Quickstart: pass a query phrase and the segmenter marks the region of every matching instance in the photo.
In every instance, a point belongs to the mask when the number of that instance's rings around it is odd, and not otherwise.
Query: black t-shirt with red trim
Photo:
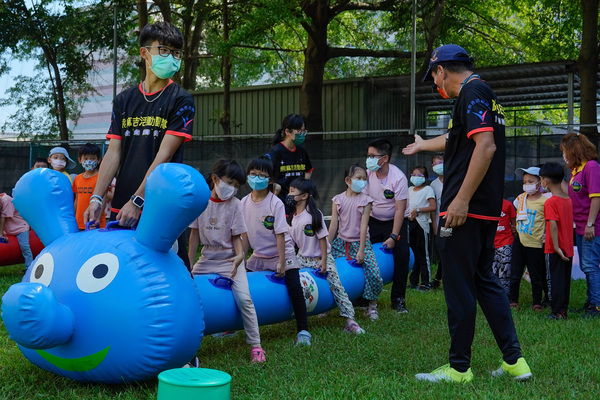
[[[119,94],[114,101],[111,125],[106,139],[114,139],[121,140],[121,152],[120,163],[116,181],[114,197],[111,204],[112,208],[119,209],[124,206],[140,185],[150,166],[156,157],[165,134],[180,136],[186,141],[191,140],[194,114],[194,102],[192,96],[171,80],[163,91],[143,94],[142,84],[124,91]],[[183,162],[183,144],[175,153],[170,162]]]
[[[289,191],[289,186],[291,182],[297,178],[304,178],[305,174],[312,171],[313,169],[308,153],[303,146],[296,145],[293,151],[284,146],[281,142],[272,147],[268,154],[270,156],[273,163],[275,178],[275,182],[280,185],[282,189],[279,195],[280,198],[285,198]]]
[[[486,82],[479,79],[473,79],[463,86],[455,103],[449,127],[444,156],[444,185],[441,202],[441,212],[445,213],[449,205],[457,194],[465,178],[475,146],[473,136],[485,131],[493,131],[496,150],[483,180],[475,192],[469,204],[468,216],[483,219],[499,220],[501,211],[504,187],[505,155],[505,119],[503,109],[499,103],[495,94]]]

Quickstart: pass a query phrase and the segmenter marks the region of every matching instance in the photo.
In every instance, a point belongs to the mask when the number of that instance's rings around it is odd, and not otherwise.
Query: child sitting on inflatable
[[[29,226],[26,221],[22,218],[16,210],[13,204],[12,197],[4,193],[0,193],[0,241],[3,243],[8,243],[7,235],[12,235],[16,237],[18,241],[20,249],[25,261],[25,268],[28,268],[33,260],[33,256],[29,241]]]
[[[242,213],[241,202],[235,196],[240,186],[247,181],[243,167],[234,160],[219,160],[214,165],[211,173],[207,179],[208,184],[211,189],[211,196],[206,210],[190,225],[189,252],[190,264],[193,264],[192,274],[196,275],[207,274],[218,274],[232,280],[231,288],[237,306],[241,313],[246,336],[246,341],[251,347],[252,362],[259,363],[266,361],[264,349],[262,349],[256,312],[250,293],[244,264],[245,256],[241,237],[247,230]],[[201,256],[195,264],[196,253],[200,243],[203,245]]]
[[[347,190],[333,197],[332,216],[329,232],[329,240],[332,246],[332,254],[334,258],[345,257],[349,259],[354,258],[358,264],[362,264],[365,277],[364,298],[370,302],[366,314],[372,320],[377,320],[379,317],[377,309],[377,300],[383,286],[383,281],[368,234],[368,225],[373,199],[362,192],[367,184],[367,174],[365,169],[358,164],[353,164],[345,170],[345,182],[347,186]]]
[[[244,218],[248,229],[247,239],[253,250],[253,254],[247,261],[247,269],[251,271],[260,271],[267,270],[276,271],[277,277],[285,277],[285,282],[291,301],[297,324],[297,332],[296,345],[300,344],[310,346],[311,335],[308,331],[307,311],[302,287],[300,281],[299,266],[289,232],[283,202],[269,190],[269,185],[273,183],[273,165],[270,159],[265,156],[261,156],[252,160],[248,167],[248,184],[253,191],[242,199],[242,207]],[[246,250],[248,244],[244,243]]]
[[[289,193],[286,198],[286,205],[290,208],[296,208],[293,216],[290,233],[298,249],[297,258],[302,268],[313,268],[318,270],[321,274],[325,274],[339,310],[341,316],[346,318],[345,331],[352,334],[361,334],[366,333],[354,319],[355,313],[354,308],[340,280],[337,270],[335,261],[331,253],[331,246],[327,239],[328,233],[322,213],[317,207],[315,202],[318,198],[318,193],[314,181],[298,178],[291,182]]]

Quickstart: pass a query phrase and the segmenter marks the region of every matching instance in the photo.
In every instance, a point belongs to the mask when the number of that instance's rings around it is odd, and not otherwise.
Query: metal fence
[[[305,145],[314,167],[313,177],[321,194],[320,205],[325,215],[329,215],[331,211],[331,197],[345,190],[344,171],[350,164],[357,162],[364,165],[368,142],[376,138],[385,137],[391,141],[394,147],[392,162],[408,175],[414,166],[425,165],[430,169],[432,153],[422,153],[408,157],[401,155],[401,149],[414,141],[407,130],[378,130],[374,131],[336,132],[312,133],[308,135]],[[537,165],[552,161],[563,163],[559,145],[562,136],[572,130],[565,125],[555,126],[507,127],[506,138],[506,160],[504,194],[506,198],[518,195],[521,191],[521,183],[514,174],[516,168]],[[221,157],[228,157],[236,159],[245,167],[252,158],[266,153],[270,147],[271,135],[247,135],[234,138],[222,136],[207,136],[199,138],[185,144],[184,163],[191,165],[204,173],[208,173],[216,160]],[[72,159],[76,160],[78,147],[84,142],[72,141],[66,143],[33,141],[35,142],[0,142],[0,190],[10,194],[17,180],[30,169],[32,160],[39,156],[46,157],[52,147],[60,145],[68,149]],[[416,133],[426,137],[431,137],[444,133],[446,129],[430,128]],[[96,141],[104,152],[107,145],[107,141]],[[68,172],[77,174],[83,172],[79,164],[76,169]],[[239,196],[247,194],[249,188],[241,188]],[[430,179],[435,178],[435,174],[430,171]]]

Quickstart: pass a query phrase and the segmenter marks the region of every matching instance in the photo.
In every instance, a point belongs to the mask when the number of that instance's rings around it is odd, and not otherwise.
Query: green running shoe
[[[529,379],[532,375],[530,368],[527,363],[525,359],[522,357],[517,360],[515,364],[511,365],[503,361],[501,367],[497,370],[492,372],[492,376],[497,377],[503,376],[504,374],[508,374],[514,377],[514,379],[520,381]]]
[[[456,370],[449,365],[451,364],[447,364],[440,367],[430,373],[421,373],[415,375],[416,379],[422,381],[434,382],[435,383],[443,381],[462,383],[466,383],[470,382],[474,378],[470,367],[466,372],[462,373]]]

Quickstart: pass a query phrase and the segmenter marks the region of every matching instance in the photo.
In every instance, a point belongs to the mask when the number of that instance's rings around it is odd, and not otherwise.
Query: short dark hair
[[[45,166],[49,166],[47,159],[48,158],[40,157],[36,157],[33,161],[32,166],[39,162],[44,163],[47,165]]]
[[[270,157],[266,156],[267,155],[262,155],[251,160],[247,168],[247,173],[255,169],[264,172],[268,174],[270,178],[274,178],[274,171],[273,164]]]
[[[432,71],[436,70],[438,65],[440,65],[445,69],[454,74],[462,73],[466,71],[473,72],[474,68],[474,63],[469,63],[452,61],[450,62],[443,62],[432,65]]]
[[[305,122],[303,117],[297,114],[288,114],[283,120],[280,128],[277,130],[272,139],[272,145],[275,145],[283,141],[285,137],[285,131],[289,129],[290,130],[297,130],[301,129]]]
[[[139,42],[141,47],[149,46],[156,40],[162,45],[170,46],[177,49],[181,49],[183,46],[183,36],[180,30],[172,24],[168,22],[161,21],[153,24],[148,24],[144,26],[140,32]]]
[[[361,169],[365,171],[366,174],[366,168],[357,163],[350,165],[345,171],[345,177],[352,177],[354,174],[356,170]]]
[[[426,182],[429,178],[427,168],[424,166],[416,165],[418,166],[413,167],[412,171],[411,169],[411,175],[413,170],[414,171],[415,169],[421,171],[421,172],[425,178]]]
[[[435,153],[432,157],[432,163],[437,159],[441,159],[443,162],[444,157],[444,153],[438,152],[440,153]]]
[[[85,143],[85,144],[78,148],[78,157],[80,157],[84,155],[94,155],[98,157],[99,160],[101,157],[101,149],[97,145],[90,143]]]
[[[558,184],[563,180],[565,175],[563,167],[559,163],[553,162],[548,162],[541,167],[539,173],[541,178],[547,178],[554,184]]]
[[[213,166],[211,173],[207,177],[207,182],[211,191],[213,188],[213,183],[211,178],[210,178],[212,174],[216,175],[220,180],[224,176],[236,181],[241,185],[246,184],[246,174],[243,168],[237,161],[229,159],[219,159]]]
[[[391,142],[387,139],[383,138],[377,138],[379,139],[375,139],[368,143],[367,148],[369,147],[373,147],[379,152],[385,155],[388,155],[391,160],[392,150],[393,152],[393,146]]]

